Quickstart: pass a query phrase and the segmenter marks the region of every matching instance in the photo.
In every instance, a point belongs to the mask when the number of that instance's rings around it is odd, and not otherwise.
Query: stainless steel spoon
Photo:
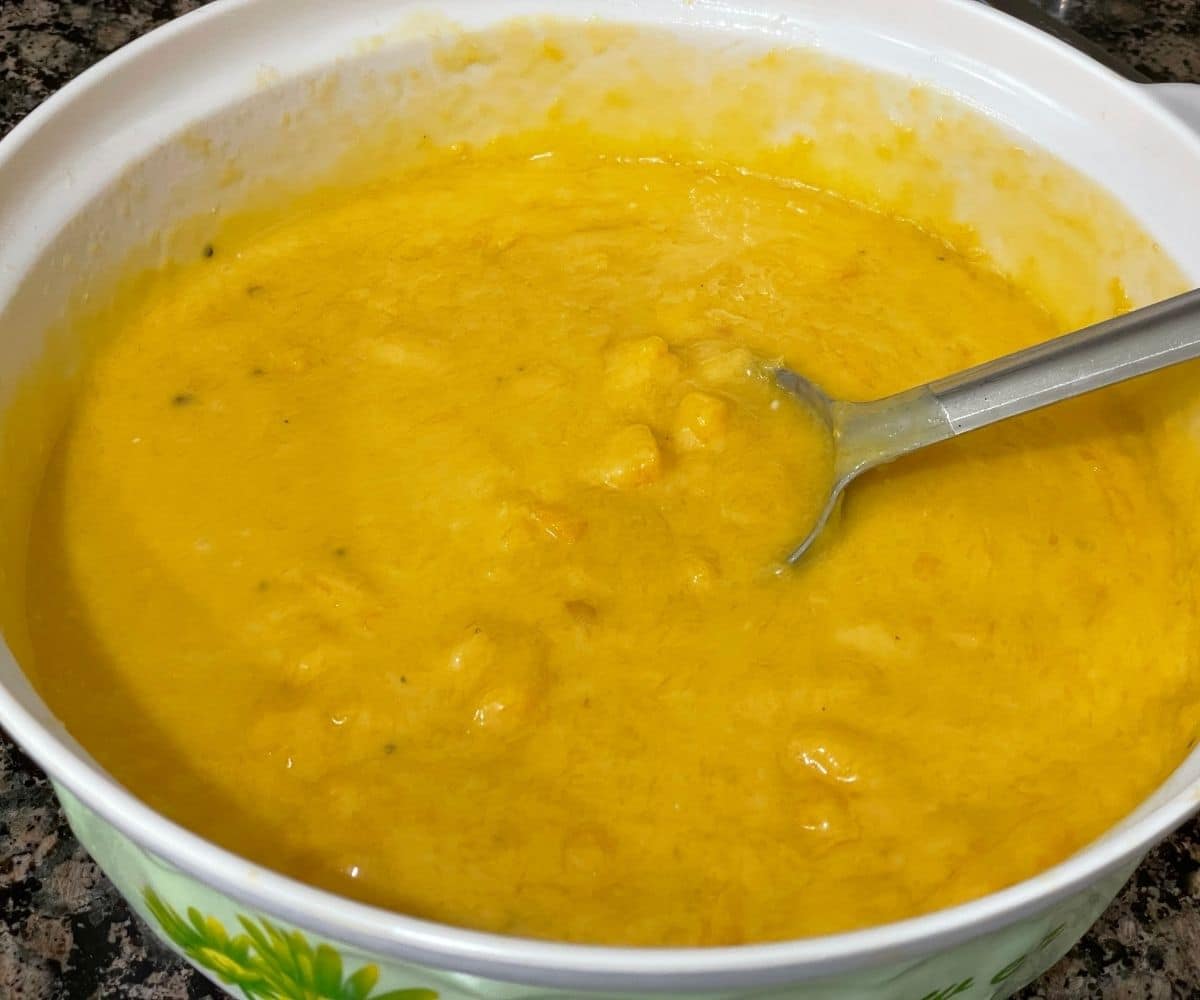
[[[803,376],[784,368],[776,369],[776,382],[810,406],[827,426],[833,441],[832,481],[828,497],[810,531],[786,559],[792,566],[805,555],[825,527],[845,488],[864,471],[930,445],[1063,400],[1200,357],[1200,288],[949,376],[878,400],[863,402],[836,401]]]

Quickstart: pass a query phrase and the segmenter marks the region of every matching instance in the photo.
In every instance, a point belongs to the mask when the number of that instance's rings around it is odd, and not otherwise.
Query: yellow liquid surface
[[[830,537],[796,572],[777,572],[825,484],[829,457],[809,415],[762,376],[762,362],[780,358],[846,398],[878,397],[1058,333],[1048,313],[1019,289],[915,226],[810,189],[698,163],[602,158],[564,139],[553,149],[513,142],[365,187],[315,193],[267,231],[218,239],[205,258],[175,267],[130,303],[90,371],[45,482],[34,525],[29,592],[35,683],[70,729],[117,777],[158,809],[247,856],[321,886],[425,917],[497,931],[591,942],[725,944],[841,930],[929,911],[1012,883],[1064,858],[1123,816],[1176,765],[1194,731],[1194,596],[1170,498],[1153,473],[1140,403],[1154,387],[1097,395],[950,443],[873,474],[854,488]]]

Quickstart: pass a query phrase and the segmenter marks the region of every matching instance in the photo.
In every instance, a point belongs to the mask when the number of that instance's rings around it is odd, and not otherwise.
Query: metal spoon
[[[811,530],[786,558],[789,565],[797,564],[819,536],[847,485],[865,471],[932,444],[1085,393],[1200,357],[1200,288],[949,376],[875,401],[849,402],[831,398],[814,383],[787,368],[776,369],[776,383],[808,404],[828,427],[833,443],[832,480],[828,496]]]

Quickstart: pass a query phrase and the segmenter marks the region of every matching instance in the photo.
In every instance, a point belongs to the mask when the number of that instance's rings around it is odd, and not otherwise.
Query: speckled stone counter
[[[159,1000],[221,998],[225,995],[179,962],[144,933],[110,885],[71,836],[48,785],[36,768],[0,734],[0,1000]],[[1026,1000],[1171,1000],[1200,997],[1200,822],[1193,822],[1157,849],[1090,934],[1053,970],[1021,995]],[[0,0],[0,136],[36,105],[99,58],[155,26],[200,5],[205,0]],[[1200,0],[1041,0],[1041,6],[1153,79],[1200,81]]]

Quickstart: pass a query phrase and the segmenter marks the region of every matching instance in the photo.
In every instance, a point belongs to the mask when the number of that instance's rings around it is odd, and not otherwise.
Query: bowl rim
[[[885,924],[809,938],[719,947],[633,947],[571,943],[508,936],[440,923],[369,905],[301,882],[246,859],[194,833],[150,808],[84,754],[78,753],[0,683],[0,725],[46,773],[91,811],[141,848],[233,900],[361,949],[446,970],[533,985],[584,988],[715,989],[809,980],[928,954],[1009,926],[1075,894],[1144,853],[1155,842],[1200,809],[1200,779],[1196,779],[1153,810],[1090,843],[1065,860],[1021,882],[965,903]],[[0,141],[0,174],[19,148],[116,69],[173,44],[184,35],[221,18],[231,18],[270,0],[217,0],[146,33],[90,67],[34,109]],[[1146,87],[1126,80],[1062,42],[974,0],[927,0],[927,6],[962,16],[967,7],[988,31],[1008,33],[1011,40],[1087,69],[1104,87],[1123,89],[1159,127],[1185,133],[1200,149],[1200,138],[1161,106]],[[0,655],[20,672],[7,645],[0,643]]]

